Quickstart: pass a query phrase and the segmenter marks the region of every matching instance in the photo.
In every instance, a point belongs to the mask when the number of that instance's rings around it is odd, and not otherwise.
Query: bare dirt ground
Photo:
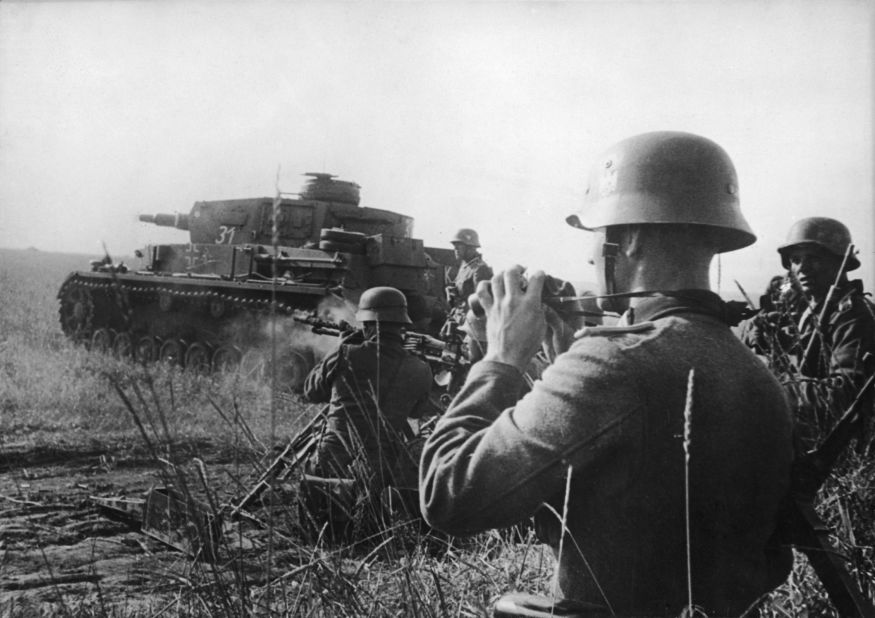
[[[201,567],[189,556],[142,533],[135,522],[111,519],[106,510],[97,505],[93,497],[142,498],[151,487],[162,485],[163,481],[154,461],[144,453],[114,452],[83,449],[71,450],[6,446],[0,452],[0,613],[26,612],[28,608],[45,610],[55,604],[65,607],[87,604],[105,609],[122,607],[122,614],[160,611],[180,588],[197,586]],[[210,450],[208,446],[198,445],[197,452],[214,480],[240,472],[229,453]],[[247,547],[254,548],[250,537]],[[238,563],[234,573],[241,573]]]

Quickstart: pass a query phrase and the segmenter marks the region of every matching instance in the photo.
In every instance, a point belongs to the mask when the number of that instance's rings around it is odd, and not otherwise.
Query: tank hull
[[[92,271],[71,272],[58,292],[60,324],[65,335],[90,347],[144,363],[161,361],[199,372],[233,369],[258,376],[266,375],[275,361],[282,385],[299,391],[310,368],[338,343],[335,338],[314,334],[311,328],[294,320],[294,316],[313,316],[335,321],[353,321],[357,300],[364,290],[375,285],[393,285],[405,293],[419,330],[436,334],[446,312],[439,294],[443,284],[443,266],[420,252],[422,259],[404,264],[393,263],[393,250],[408,254],[410,239],[377,239],[371,251],[354,254],[292,248],[249,247],[245,249],[210,245],[163,245],[147,249],[148,269],[126,273],[105,264]]]

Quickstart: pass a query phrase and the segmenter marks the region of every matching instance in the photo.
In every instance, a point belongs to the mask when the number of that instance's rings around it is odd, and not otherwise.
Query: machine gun
[[[318,318],[308,315],[294,315],[294,321],[310,326],[313,333],[336,337],[353,334],[357,330],[355,326],[343,320],[339,322],[335,322]]]
[[[461,351],[461,341],[445,341],[426,334],[414,332],[407,332],[404,336],[404,348],[409,352],[428,362],[434,368],[442,368],[452,370],[459,367],[467,366],[467,362]]]
[[[453,397],[464,382],[471,364],[462,351],[462,334],[453,330],[445,341],[425,334],[410,332],[405,334],[404,347],[410,352],[428,362],[433,371],[435,384],[442,388],[438,400],[443,410],[448,407]]]
[[[440,397],[441,404],[445,407],[457,389],[463,383],[470,364],[462,351],[462,334],[454,330],[445,340],[423,333],[408,331],[404,333],[403,347],[410,353],[427,362],[433,371],[435,383],[445,391]],[[310,326],[314,333],[330,336],[343,337],[347,340],[357,341],[356,334],[362,332],[346,321],[334,322],[307,315],[294,315],[294,321]]]

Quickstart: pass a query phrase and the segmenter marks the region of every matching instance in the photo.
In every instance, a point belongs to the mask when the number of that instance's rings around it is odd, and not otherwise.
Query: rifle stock
[[[782,539],[804,554],[823,585],[830,599],[842,617],[875,618],[875,605],[865,597],[847,568],[846,561],[830,542],[829,535],[833,532],[820,518],[814,508],[815,495],[830,474],[838,458],[853,438],[855,425],[860,421],[861,412],[875,381],[874,373],[859,390],[854,400],[828,435],[820,447],[800,457],[793,465],[791,492],[782,508],[780,531]]]
[[[861,413],[875,382],[875,373],[873,373],[859,390],[854,400],[818,448],[807,453],[799,458],[794,464],[793,478],[794,482],[794,494],[799,495],[804,495],[813,500],[815,494],[825,481],[839,457],[854,437],[857,426],[862,420]]]
[[[833,546],[829,537],[832,531],[820,518],[814,508],[813,503],[805,499],[793,499],[785,512],[784,525],[789,533],[791,544],[806,556],[811,566],[820,580],[833,604],[843,618],[875,618],[875,606],[865,597],[848,570],[846,560]]]

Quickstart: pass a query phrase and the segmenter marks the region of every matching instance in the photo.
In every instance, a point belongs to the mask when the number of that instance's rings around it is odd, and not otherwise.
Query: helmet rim
[[[354,318],[359,322],[373,322],[407,324],[413,324],[408,314],[406,298],[402,292],[396,288],[388,286],[378,286],[365,290],[359,300],[359,306]]]
[[[479,235],[476,230],[469,228],[460,228],[449,242],[454,245],[459,244],[476,248],[480,248]]]
[[[620,225],[654,224],[707,226],[720,232],[715,238],[715,250],[719,253],[738,249],[754,244],[756,236],[741,212],[739,205],[737,175],[729,155],[715,142],[695,134],[673,131],[658,131],[636,135],[621,141],[603,152],[590,172],[586,193],[580,210],[565,219],[569,224],[580,229],[591,230]]]
[[[799,220],[793,224],[788,232],[786,242],[777,249],[784,267],[789,270],[789,258],[788,254],[792,249],[806,246],[819,248],[834,256],[843,258],[847,250],[853,243],[849,229],[841,222],[835,219],[827,217],[808,217]],[[854,270],[860,266],[859,260],[852,253],[846,263],[845,272]]]

